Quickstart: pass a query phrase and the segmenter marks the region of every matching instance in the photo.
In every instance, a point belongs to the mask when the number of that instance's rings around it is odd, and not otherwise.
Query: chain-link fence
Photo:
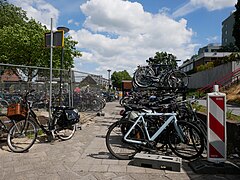
[[[39,108],[49,108],[50,86],[50,69],[48,68],[29,66],[25,66],[8,64],[4,64],[0,63],[0,98],[9,102],[10,103],[14,103],[20,99],[17,97],[22,97],[28,90],[34,89],[35,93],[34,97],[35,105]],[[107,83],[108,85],[108,80],[104,78],[100,75],[96,75],[69,69],[70,70],[62,69],[52,69],[52,106],[59,105],[72,106],[77,107],[80,102],[76,101],[75,96],[80,96],[81,93],[86,92],[93,92],[99,94],[106,89]]]

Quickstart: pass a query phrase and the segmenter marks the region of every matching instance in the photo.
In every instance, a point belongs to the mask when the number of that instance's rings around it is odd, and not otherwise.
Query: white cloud
[[[212,37],[207,37],[206,39],[209,43],[218,42],[219,42],[219,40],[218,36],[210,36]]]
[[[154,56],[156,51],[164,51],[176,55],[178,59],[184,60],[194,54],[194,49],[196,45],[191,43],[191,39],[194,33],[191,29],[187,28],[187,22],[184,18],[178,21],[174,20],[167,16],[162,11],[154,15],[148,12],[144,11],[142,5],[136,2],[134,3],[128,1],[116,0],[111,0],[111,4],[108,0],[90,0],[80,6],[80,8],[86,17],[84,24],[84,28],[77,31],[71,31],[69,32],[72,37],[79,42],[77,46],[81,49],[88,50],[87,54],[83,53],[82,62],[93,62],[99,64],[97,71],[106,71],[107,69],[122,70],[126,69],[131,72],[140,64],[146,64],[145,61],[149,56]]]
[[[69,19],[67,22],[69,23],[67,24],[72,24],[73,23],[73,19]]]
[[[74,22],[75,25],[78,26],[81,24],[78,22]]]
[[[54,7],[50,4],[48,3],[44,0],[7,0],[10,1],[8,2],[20,7],[27,12],[27,15],[29,18],[33,18],[38,21],[44,25],[45,25],[50,29],[51,20],[49,19],[53,18],[53,26],[56,27],[56,24],[58,20],[59,15],[59,11]]]
[[[186,4],[184,5],[173,13],[173,17],[180,17],[190,13],[200,8],[205,8],[209,11],[219,10],[228,7],[233,7],[237,2],[237,0],[191,0]]]

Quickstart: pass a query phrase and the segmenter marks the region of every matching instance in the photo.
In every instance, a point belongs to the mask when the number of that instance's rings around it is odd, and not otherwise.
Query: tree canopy
[[[231,43],[230,43],[226,45],[221,47],[218,51],[219,52],[238,52],[239,50],[239,49],[235,44]]]
[[[8,3],[6,0],[0,0],[0,29],[4,27],[5,26],[11,26],[15,24],[19,24],[21,25],[25,24],[25,23],[28,19],[26,15],[26,12],[24,11],[20,8]]]
[[[240,1],[238,0],[237,4],[235,4],[236,11],[234,13],[235,22],[234,23],[233,30],[232,34],[235,39],[235,44],[238,48],[239,50],[240,48],[240,35],[239,31],[240,27]]]
[[[45,33],[50,31],[46,27],[32,19],[29,20],[26,15],[26,12],[19,8],[13,5],[8,3],[4,0],[0,0],[0,62],[3,63],[30,66],[46,67],[50,67],[49,58],[50,60],[50,50],[44,47],[44,37]],[[64,39],[65,44],[64,49],[64,58],[63,67],[67,69],[73,67],[74,60],[72,59],[75,57],[81,56],[81,53],[74,47],[78,42],[71,40],[73,39],[69,36]],[[61,56],[61,49],[58,48],[53,50],[53,68],[60,68]],[[27,69],[22,72],[29,78],[29,81],[38,74],[38,71],[33,72]]]
[[[122,80],[132,80],[132,78],[126,70],[122,71],[118,71],[117,73],[115,70],[111,76],[111,79],[113,87],[120,88],[121,88],[122,82]]]
[[[168,52],[156,52],[155,56],[152,58],[148,58],[150,59],[146,60],[149,65],[158,64],[172,65],[174,67],[178,66],[177,65],[176,58],[177,57],[171,54],[166,53]]]

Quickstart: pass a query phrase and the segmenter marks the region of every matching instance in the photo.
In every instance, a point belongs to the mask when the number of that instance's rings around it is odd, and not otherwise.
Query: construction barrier
[[[207,157],[208,161],[215,162],[217,163],[226,161],[226,147],[227,143],[226,134],[226,94],[222,93],[219,92],[219,90],[218,85],[214,85],[214,92],[210,93],[207,94],[207,114],[208,130]]]

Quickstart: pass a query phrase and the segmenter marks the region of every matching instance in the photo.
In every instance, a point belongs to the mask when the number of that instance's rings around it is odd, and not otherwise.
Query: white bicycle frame
[[[124,136],[124,140],[130,143],[133,143],[145,145],[148,143],[145,141],[137,140],[133,140],[129,138],[128,137],[128,136],[138,123],[142,123],[147,136],[147,140],[150,141],[154,141],[163,131],[170,123],[174,123],[174,126],[182,141],[183,143],[184,141],[184,139],[182,135],[183,134],[181,130],[177,125],[177,122],[176,113],[140,113],[139,116],[133,125]],[[144,116],[169,116],[169,117],[159,129],[150,137],[147,127],[147,122],[144,118]]]

